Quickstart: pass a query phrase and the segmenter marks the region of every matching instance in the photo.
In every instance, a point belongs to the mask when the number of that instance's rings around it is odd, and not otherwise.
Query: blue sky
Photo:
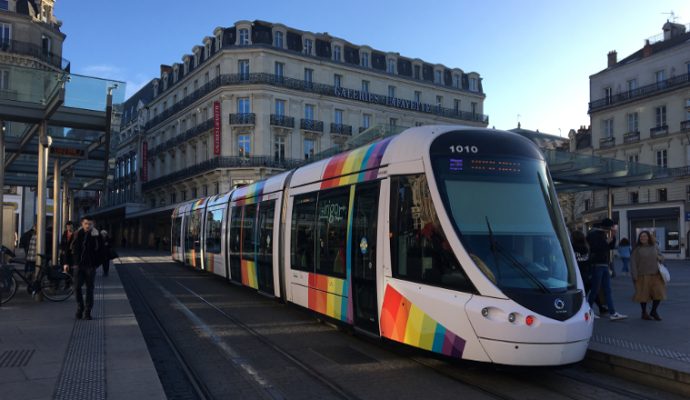
[[[486,94],[485,111],[490,117],[490,125],[504,130],[515,127],[519,118],[523,127],[566,136],[569,129],[588,123],[587,107],[589,92],[588,76],[605,68],[607,51],[617,50],[620,59],[642,47],[645,38],[659,34],[668,12],[674,11],[679,23],[690,23],[690,2],[686,0],[648,1],[638,0],[524,1],[432,1],[305,1],[157,0],[57,0],[56,17],[63,21],[62,31],[67,34],[63,56],[71,61],[73,72],[127,81],[130,94],[159,73],[159,65],[176,63],[216,27],[232,25],[235,21],[260,19],[314,32],[327,32],[356,44],[367,44],[374,48],[481,73]]]

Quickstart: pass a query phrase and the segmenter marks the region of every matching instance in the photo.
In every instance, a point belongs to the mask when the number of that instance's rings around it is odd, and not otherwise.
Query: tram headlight
[[[515,322],[517,317],[516,318],[516,313],[513,312],[509,314],[508,317],[509,322],[513,323]]]
[[[481,311],[482,316],[487,317],[488,317],[489,313],[489,309],[485,307]]]

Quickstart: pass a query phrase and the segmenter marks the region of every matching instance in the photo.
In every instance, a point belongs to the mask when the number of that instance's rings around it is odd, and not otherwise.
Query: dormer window
[[[388,59],[387,62],[387,73],[394,74],[395,72],[395,60],[393,59]]]
[[[239,32],[239,44],[240,46],[244,46],[249,45],[249,30],[247,29],[240,29]]]
[[[434,83],[439,84],[443,83],[442,82],[442,72],[439,70],[435,70],[434,73]]]
[[[310,39],[305,39],[304,42],[303,49],[303,53],[308,55],[312,55],[313,41]]]
[[[274,34],[274,46],[278,48],[283,48],[283,32],[279,31],[276,31]]]
[[[216,51],[220,50],[221,46],[221,35],[218,35],[214,38],[216,39],[215,43],[215,47]]]
[[[158,96],[158,82],[155,82],[153,86],[153,96],[156,97]]]
[[[460,82],[461,82],[459,74],[453,74],[452,81],[452,86],[455,88],[460,88]]]
[[[478,86],[478,79],[475,77],[471,77],[469,80],[469,90],[475,92],[479,91]]]
[[[361,55],[360,62],[360,66],[367,68],[369,67],[369,53],[365,52],[362,52]]]
[[[163,83],[163,90],[167,90],[168,76],[166,72],[162,77]]]
[[[184,75],[187,75],[189,71],[189,60],[187,57],[184,61]]]
[[[413,68],[413,78],[418,80],[421,79],[421,66],[419,65],[414,65]]]
[[[205,46],[205,59],[208,59],[210,57],[211,53],[211,46],[210,42],[207,42]]]
[[[333,60],[338,62],[341,61],[341,48],[339,45],[335,45],[334,47],[333,45]]]
[[[178,67],[176,67],[173,72],[173,78],[174,82],[177,82],[178,80],[179,75],[179,71]]]
[[[198,51],[194,54],[195,64],[195,66],[198,66],[200,63],[200,55]]]

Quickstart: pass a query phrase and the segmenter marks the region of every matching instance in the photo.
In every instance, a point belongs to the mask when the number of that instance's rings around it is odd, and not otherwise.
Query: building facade
[[[22,100],[20,93],[26,88],[16,87],[27,79],[25,75],[29,69],[56,71],[69,70],[69,63],[62,58],[62,49],[65,36],[60,30],[61,22],[53,15],[55,0],[0,0],[0,98],[4,100]],[[29,229],[35,221],[36,191],[26,187],[4,186],[3,191],[3,231],[0,241],[5,244],[13,244],[15,234]],[[6,121],[3,123],[5,135],[11,135],[18,129],[22,129],[24,125]],[[49,199],[48,204],[49,214],[52,214],[52,203]]]
[[[590,98],[589,109],[591,129],[582,128],[572,135],[571,150],[626,161],[631,165],[638,163],[652,165],[667,170],[668,179],[652,182],[648,185],[632,186],[612,190],[613,214],[620,224],[621,237],[636,238],[641,230],[650,229],[656,234],[661,249],[668,258],[683,258],[687,256],[690,225],[686,213],[690,199],[690,104],[690,34],[684,25],[668,22],[663,27],[663,34],[646,41],[642,49],[619,61],[615,51],[608,53],[608,67],[590,77]],[[606,215],[609,198],[607,189],[577,194],[577,211],[581,224],[588,225]]]
[[[427,124],[457,124],[486,127],[489,119],[483,113],[484,94],[480,74],[377,50],[365,45],[356,45],[324,33],[312,33],[262,21],[240,21],[227,28],[217,28],[178,63],[160,66],[160,75],[150,83],[151,98],[136,105],[128,102],[123,111],[123,121],[134,121],[123,127],[118,155],[124,162],[124,175],[133,175],[137,182],[122,198],[116,188],[109,193],[112,208],[133,199],[150,210],[135,215],[154,214],[157,209],[169,220],[169,211],[177,203],[230,190],[234,186],[245,184],[302,164],[320,152],[337,146],[373,126],[384,125],[394,130],[399,127]],[[148,244],[169,233],[162,230],[153,234],[141,231],[135,235],[142,244]],[[139,140],[133,154],[128,144]]]

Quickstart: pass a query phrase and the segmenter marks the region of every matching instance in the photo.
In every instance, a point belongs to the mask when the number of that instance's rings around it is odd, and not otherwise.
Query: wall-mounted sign
[[[87,153],[82,149],[63,147],[58,147],[50,146],[49,151],[50,155],[55,157],[76,158],[85,158]]]
[[[221,104],[219,101],[215,101],[213,106],[214,118],[214,155],[221,155]]]

